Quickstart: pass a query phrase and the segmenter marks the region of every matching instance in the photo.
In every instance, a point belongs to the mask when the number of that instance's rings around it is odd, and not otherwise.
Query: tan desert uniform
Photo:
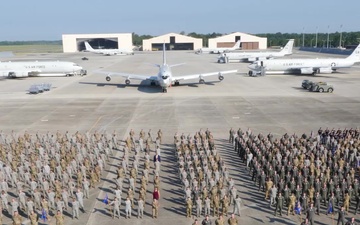
[[[153,218],[158,218],[158,213],[159,203],[155,198],[152,203]]]
[[[224,225],[224,220],[221,216],[221,219],[220,217],[216,219],[215,224],[218,225]]]
[[[272,186],[273,186],[273,182],[270,180],[266,182],[266,186],[265,199],[268,199],[268,196]]]
[[[215,195],[213,202],[213,210],[214,216],[217,216],[219,213],[220,201],[218,195]]]
[[[238,222],[237,218],[233,217],[235,218],[229,218],[228,220],[228,224],[231,225],[237,225],[238,223]]]
[[[21,225],[22,223],[22,218],[18,213],[15,217],[14,215],[12,219],[13,223],[11,224],[16,225]]]
[[[35,213],[31,213],[29,217],[30,217],[30,219],[31,225],[38,225],[38,215]]]
[[[288,210],[287,215],[288,213],[288,216],[291,211],[293,215],[294,213],[296,198],[294,195],[295,194],[292,194],[289,199],[290,199],[289,202],[288,206]]]
[[[348,213],[350,200],[350,197],[348,193],[347,192],[344,198],[344,207],[346,212]]]
[[[224,216],[228,216],[227,215],[229,204],[229,199],[226,197],[224,197],[222,201],[222,212]]]
[[[56,221],[56,225],[64,225],[64,216],[60,213],[61,214],[56,214],[55,217]]]
[[[187,217],[191,217],[192,211],[192,201],[189,197],[186,202],[186,209]]]

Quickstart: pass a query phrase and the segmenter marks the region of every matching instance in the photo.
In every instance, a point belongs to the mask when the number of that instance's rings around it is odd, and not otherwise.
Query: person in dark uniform
[[[281,191],[278,195],[278,196],[276,200],[277,200],[276,202],[276,206],[274,215],[276,216],[278,209],[280,210],[280,216],[282,216],[282,211],[284,200],[283,195],[282,197]]]
[[[338,216],[337,225],[341,224],[340,223],[341,221],[342,225],[344,225],[346,221],[345,220],[345,212],[344,207],[341,207],[341,209],[338,213]]]
[[[311,225],[315,224],[314,223],[315,208],[313,207],[313,203],[311,203],[311,204],[307,211],[307,218]]]

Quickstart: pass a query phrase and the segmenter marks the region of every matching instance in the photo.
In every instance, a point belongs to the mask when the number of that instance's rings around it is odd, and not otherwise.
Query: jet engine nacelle
[[[218,75],[218,78],[221,82],[224,78],[224,77],[220,72]]]
[[[131,83],[129,79],[126,79],[125,82],[126,85],[129,85]]]
[[[330,68],[320,68],[316,70],[316,73],[328,74],[333,72],[334,71]]]
[[[300,70],[301,74],[314,74],[314,70],[311,68],[301,68]]]
[[[260,60],[259,57],[254,57],[252,58],[248,58],[249,63],[250,62],[254,62]]]
[[[109,76],[107,76],[106,79],[106,81],[109,81],[107,82],[111,81],[111,77]]]
[[[18,72],[9,72],[8,75],[9,78],[13,78],[28,77],[29,75],[29,73],[25,71],[20,71]]]

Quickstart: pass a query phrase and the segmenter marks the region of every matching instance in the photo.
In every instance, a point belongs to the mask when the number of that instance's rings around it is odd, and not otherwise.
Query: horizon
[[[216,1],[212,0],[206,2],[185,0],[180,3],[173,3],[163,0],[156,0],[149,2],[121,2],[114,0],[109,0],[105,3],[95,0],[90,2],[83,0],[73,1],[67,0],[55,2],[51,2],[44,0],[21,2],[21,8],[18,1],[7,1],[2,4],[3,11],[0,17],[4,23],[0,35],[0,41],[45,40],[61,40],[61,34],[126,33],[148,34],[154,36],[172,32],[179,33],[183,30],[187,33],[196,31],[198,33],[204,34],[216,32],[221,33],[229,33],[236,31],[252,34],[277,33],[317,33],[327,33],[356,31],[360,30],[358,22],[358,8],[360,8],[360,1],[348,0],[346,4],[332,4],[332,1],[320,0],[316,1],[304,0],[300,4],[290,3],[286,0],[241,2],[234,0],[228,0],[223,6]],[[16,8],[16,16],[13,15]]]
[[[50,40],[50,39],[26,40],[0,40],[0,43],[9,42],[51,42],[62,41],[62,37],[61,39],[56,39]],[[273,32],[269,33],[259,33],[255,34],[247,33],[253,35],[273,34],[281,33],[282,34],[287,34],[302,35],[302,33],[294,33],[276,32]],[[184,36],[185,34],[187,37],[189,33],[194,33],[202,35],[206,35],[214,33],[218,33],[219,32],[203,33],[198,33],[193,31],[191,32],[185,32]],[[357,33],[360,32],[360,31],[342,31],[341,33]],[[340,34],[338,31],[334,31],[336,32],[329,33],[329,35]],[[140,36],[144,35],[148,35],[150,34],[140,34],[132,32],[128,32],[129,33],[133,33]],[[304,35],[314,35],[317,33],[304,33]],[[229,33],[223,33],[220,35],[225,35],[230,34],[235,32],[231,32]],[[150,35],[153,36],[154,37],[163,35],[168,33],[162,33],[164,34],[154,35],[156,36]],[[318,35],[324,35],[328,33],[320,33],[319,31]],[[171,32],[174,33],[180,34],[182,31],[178,32]],[[102,34],[100,33],[87,33],[90,34]],[[106,33],[109,34],[117,34],[114,32],[110,33]],[[122,32],[125,33],[127,33],[126,32]],[[242,31],[237,31],[240,32]]]

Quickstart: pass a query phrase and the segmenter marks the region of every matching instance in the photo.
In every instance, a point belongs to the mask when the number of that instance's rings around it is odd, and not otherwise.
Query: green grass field
[[[5,51],[11,51],[15,54],[22,53],[61,53],[63,52],[62,45],[0,45],[0,52]]]

